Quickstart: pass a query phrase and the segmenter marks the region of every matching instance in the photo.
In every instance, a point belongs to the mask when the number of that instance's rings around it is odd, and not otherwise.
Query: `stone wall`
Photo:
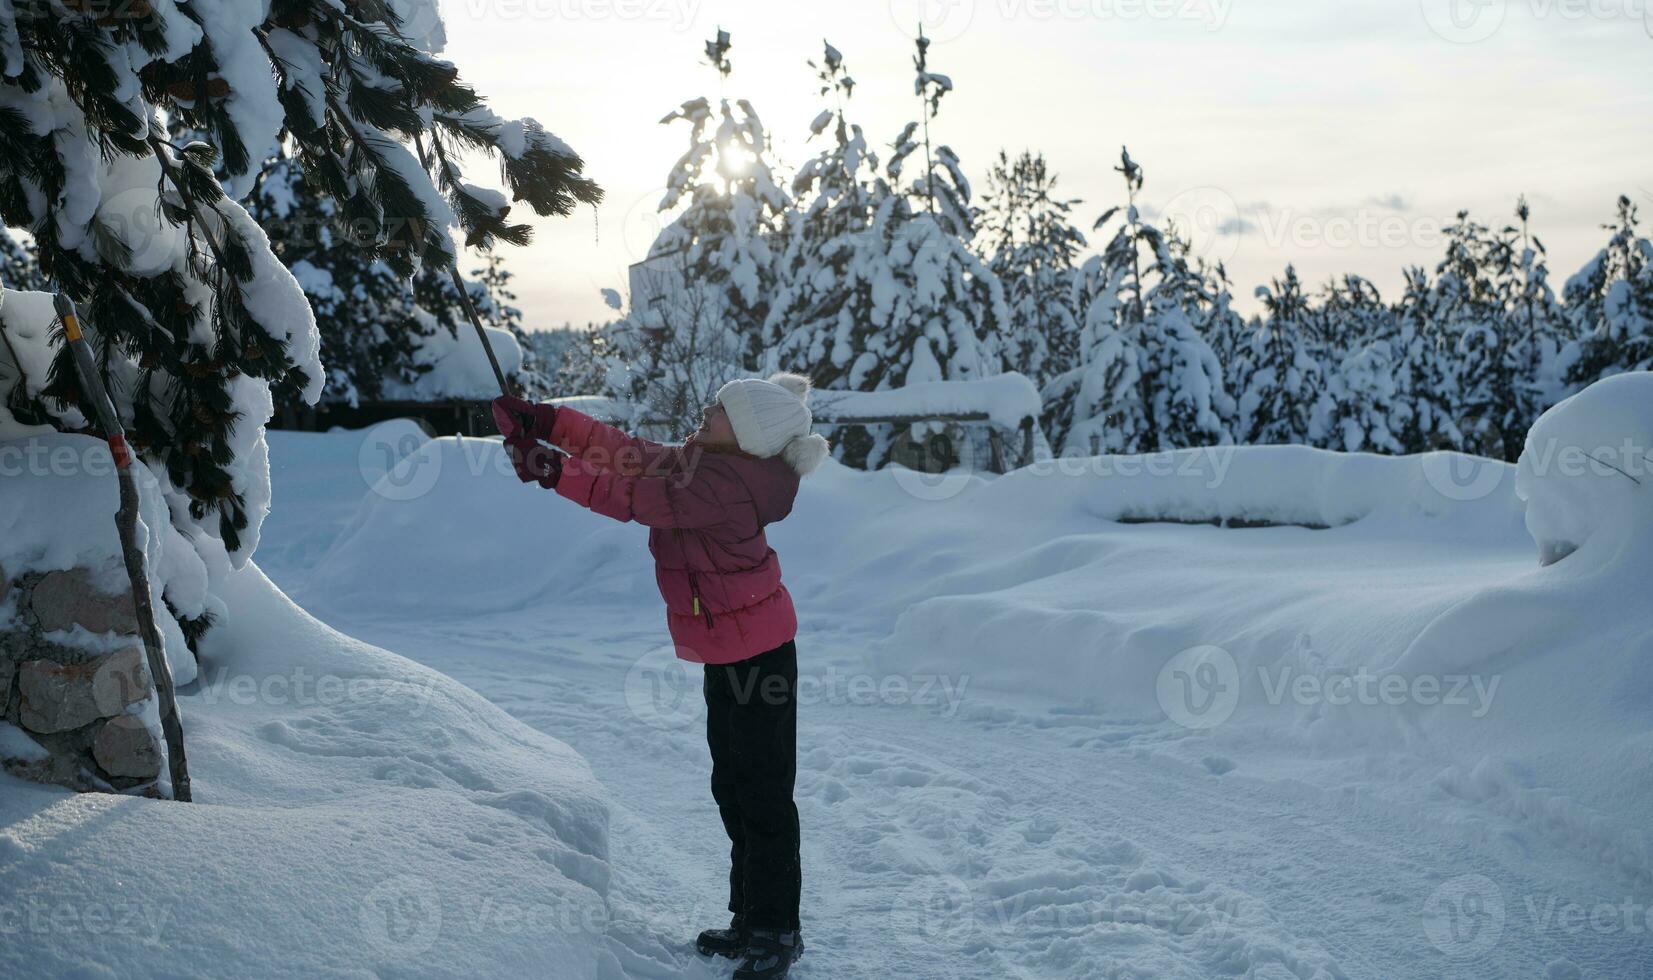
[[[13,774],[74,789],[153,793],[164,756],[141,712],[153,699],[154,690],[129,591],[111,596],[98,590],[86,569],[21,574],[14,578],[0,567],[0,721],[22,731],[43,753],[12,737],[0,740],[0,767]]]

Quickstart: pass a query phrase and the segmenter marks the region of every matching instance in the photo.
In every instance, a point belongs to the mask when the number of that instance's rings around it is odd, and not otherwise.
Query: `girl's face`
[[[724,407],[715,403],[703,409],[701,425],[690,438],[702,447],[736,449],[738,444]]]

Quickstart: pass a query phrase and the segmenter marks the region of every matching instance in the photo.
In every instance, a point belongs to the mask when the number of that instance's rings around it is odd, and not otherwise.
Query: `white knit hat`
[[[789,465],[802,475],[814,470],[829,452],[825,437],[811,433],[812,415],[807,405],[811,382],[802,375],[778,372],[767,379],[739,379],[727,383],[716,393],[716,400],[725,410],[741,450],[764,459],[781,453]]]

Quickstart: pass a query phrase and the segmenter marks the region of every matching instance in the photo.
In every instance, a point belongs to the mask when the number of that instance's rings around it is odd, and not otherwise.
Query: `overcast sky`
[[[1653,0],[849,0],[808,4],[778,0],[441,0],[450,57],[503,115],[531,115],[575,147],[608,196],[597,212],[537,223],[535,244],[506,252],[528,321],[535,328],[609,318],[598,290],[625,287],[625,267],[643,255],[660,221],[654,213],[665,175],[685,144],[687,128],[657,121],[687,98],[720,94],[717,76],[702,60],[703,43],[720,25],[732,33],[734,72],[723,94],[752,101],[774,139],[778,161],[789,170],[810,154],[806,126],[822,105],[807,59],[818,58],[823,37],[840,49],[858,86],[849,111],[880,150],[919,112],[912,90],[911,39],[921,19],[933,40],[930,65],[956,82],[932,131],[955,148],[979,191],[999,148],[1043,150],[1077,208],[1082,229],[1123,196],[1114,167],[1122,143],[1146,170],[1145,210],[1177,214],[1204,254],[1227,261],[1241,309],[1255,309],[1252,291],[1293,261],[1311,284],[1354,271],[1393,293],[1407,264],[1435,265],[1441,252],[1439,231],[1462,207],[1487,224],[1501,225],[1525,192],[1559,284],[1602,244],[1617,194],[1630,194],[1653,220]]]

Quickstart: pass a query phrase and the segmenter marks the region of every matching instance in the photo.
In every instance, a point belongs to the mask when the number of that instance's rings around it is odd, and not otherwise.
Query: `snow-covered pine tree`
[[[1435,318],[1435,295],[1426,271],[1421,266],[1404,269],[1405,289],[1389,324],[1392,334],[1378,338],[1388,341],[1397,400],[1392,432],[1406,453],[1460,448],[1464,442],[1455,421],[1455,408],[1462,401],[1452,386],[1456,375],[1452,368],[1453,349]]]
[[[660,121],[667,125],[681,120],[689,126],[689,146],[673,167],[658,209],[665,214],[683,205],[683,211],[665,227],[650,248],[650,259],[681,254],[683,267],[694,283],[716,290],[716,314],[733,337],[742,363],[750,365],[761,351],[762,327],[774,289],[774,257],[771,245],[790,200],[773,177],[767,136],[760,118],[749,101],[720,99],[715,113],[709,100],[703,97],[687,101]],[[721,29],[706,45],[707,58],[725,85],[732,72],[730,35]]]
[[[868,268],[863,260],[873,251],[869,236],[874,212],[869,175],[876,175],[879,159],[868,148],[861,128],[847,120],[846,106],[856,86],[839,51],[827,41],[821,62],[809,61],[820,83],[819,94],[831,100],[810,123],[811,140],[830,134],[828,143],[800,168],[791,185],[797,205],[785,215],[783,252],[777,265],[778,290],[764,329],[764,343],[775,351],[778,364],[809,374],[820,387],[841,387],[856,353],[853,336],[857,318],[869,310],[871,282],[857,275]]]
[[[1561,399],[1561,385],[1554,368],[1559,354],[1571,332],[1549,281],[1546,246],[1530,230],[1530,208],[1524,196],[1519,199],[1514,214],[1520,224],[1507,225],[1498,236],[1489,260],[1497,302],[1504,312],[1507,369],[1512,377],[1514,412],[1505,437],[1506,459],[1517,459],[1523,447],[1527,430],[1543,411]]]
[[[1274,279],[1271,286],[1258,287],[1256,294],[1266,309],[1239,360],[1239,374],[1233,378],[1238,405],[1235,433],[1237,441],[1247,444],[1321,444],[1327,435],[1324,428],[1329,407],[1313,326],[1312,306],[1293,265],[1287,267],[1284,278]]]
[[[1603,377],[1628,371],[1653,369],[1653,243],[1639,233],[1638,207],[1626,196],[1619,197],[1617,222],[1603,226],[1612,233],[1608,244],[1565,284],[1566,315],[1577,338],[1567,345],[1558,359],[1559,373],[1569,395]]]
[[[327,375],[323,402],[352,405],[384,398],[406,397],[440,354],[454,349],[454,337],[469,336],[472,329],[448,267],[422,264],[409,283],[361,241],[332,198],[308,177],[286,145],[265,165],[244,205],[270,238],[272,250],[297,278],[315,313]],[[497,249],[483,252],[484,267],[473,269],[465,284],[474,308],[486,323],[516,335],[524,359],[511,380],[527,398],[544,395],[547,383],[538,371],[508,285],[510,276]],[[287,386],[277,386],[277,404],[292,405],[299,395]]]
[[[1102,253],[1086,261],[1075,282],[1076,305],[1082,312],[1081,363],[1045,386],[1046,432],[1063,452],[1133,453],[1232,442],[1226,419],[1234,411],[1216,355],[1198,329],[1213,305],[1213,288],[1189,261],[1187,243],[1141,219],[1136,200],[1144,184],[1143,169],[1122,149],[1119,171],[1127,184],[1127,205],[1107,210],[1096,222],[1094,230],[1114,229]]]
[[[1003,287],[1010,318],[1001,335],[1001,356],[1007,369],[1020,372],[1039,386],[1072,367],[1078,356],[1079,321],[1071,304],[1077,256],[1087,243],[1083,234],[1068,218],[1078,200],[1055,196],[1056,174],[1049,172],[1044,156],[1024,151],[1013,163],[1002,149],[990,173],[977,240],[978,249]]]
[[[420,345],[438,325],[418,308],[409,285],[365,244],[352,238],[352,227],[342,221],[337,203],[307,179],[297,160],[284,149],[266,164],[244,206],[269,237],[271,250],[296,278],[314,313],[327,380],[323,401],[351,406],[385,397],[386,390],[412,384],[426,368],[416,361]],[[297,405],[305,394],[292,384],[276,386],[277,403]]]
[[[1091,257],[1081,267],[1074,281],[1074,304],[1081,312],[1078,364],[1048,382],[1041,390],[1044,407],[1043,427],[1054,448],[1065,454],[1128,453],[1141,451],[1151,438],[1148,402],[1142,386],[1144,301],[1140,262],[1133,239],[1120,228],[1099,255]],[[1140,170],[1126,172],[1127,186],[1133,203],[1140,179]],[[1111,210],[1096,222],[1102,228],[1115,211]]]
[[[799,172],[799,196],[813,195],[789,226],[785,303],[772,319],[785,366],[806,365],[820,387],[872,391],[938,380],[974,380],[1003,370],[986,340],[1000,330],[1008,317],[999,280],[969,249],[976,215],[970,203],[970,186],[951,148],[931,145],[926,131],[952,81],[928,70],[926,37],[917,41],[915,93],[920,97],[924,122],[909,123],[898,138],[883,176],[876,176],[877,160],[867,150],[859,129],[842,120],[842,101],[848,94],[841,59],[832,48],[819,70],[823,94],[834,93],[836,105],[817,116],[812,128],[818,135],[832,125],[835,140]],[[874,468],[889,464],[893,453],[926,455],[926,465],[948,465],[934,445],[916,451],[911,435],[877,425],[868,432],[857,430],[830,434],[841,460]],[[909,159],[923,150],[924,169],[909,185],[901,182]]]
[[[1498,246],[1487,228],[1461,211],[1447,231],[1446,255],[1438,265],[1428,301],[1430,321],[1441,336],[1445,348],[1450,410],[1460,438],[1455,447],[1500,458],[1512,449],[1518,455],[1525,432],[1508,343],[1507,312],[1495,281]]]
[[[906,124],[894,143],[882,177],[871,187],[872,228],[862,237],[851,284],[859,301],[846,343],[856,356],[835,386],[864,390],[882,390],[941,380],[975,380],[1003,372],[996,350],[1008,319],[1001,283],[970,248],[978,213],[971,201],[972,190],[956,154],[948,145],[931,143],[930,128],[944,96],[954,89],[950,77],[929,70],[929,39],[921,33],[915,42],[914,91],[920,102],[920,120]],[[870,432],[870,443],[851,437],[840,440],[840,456],[847,461],[880,468],[897,458],[924,468],[948,468],[961,460],[959,448],[927,429],[894,431],[883,425]],[[922,171],[904,184],[908,162],[922,150]]]
[[[450,65],[401,36],[399,14],[380,0],[341,5],[312,0],[184,0],[141,5],[132,17],[109,18],[101,9],[54,7],[52,16],[23,16],[0,6],[0,213],[6,225],[29,229],[52,284],[76,298],[102,346],[102,360],[135,449],[162,483],[175,522],[212,568],[247,560],[269,499],[261,424],[271,415],[270,384],[288,383],[314,401],[324,383],[314,322],[303,293],[272,253],[268,239],[236,199],[250,190],[257,171],[286,132],[306,169],[335,200],[364,243],[404,276],[423,263],[444,267],[457,252],[449,227],[458,223],[470,245],[526,241],[528,226],[509,223],[506,197],[466,183],[455,159],[460,147],[497,156],[512,196],[543,215],[560,214],[600,195],[575,152],[531,120],[508,121],[492,114]],[[59,349],[43,399],[61,428],[80,431],[87,422],[67,350]],[[169,139],[163,115],[205,136],[184,146]]]
[[[661,120],[662,125],[685,121],[689,128],[688,147],[672,167],[658,210],[676,215],[654,240],[644,265],[651,285],[649,296],[632,295],[628,316],[612,327],[615,394],[678,430],[688,431],[700,409],[727,379],[758,369],[763,358],[763,326],[776,290],[774,241],[789,199],[773,177],[767,135],[756,111],[749,101],[699,97],[685,102]],[[705,45],[705,56],[724,86],[732,71],[730,34],[720,29]]]
[[[1375,335],[1387,309],[1377,288],[1367,280],[1357,275],[1346,274],[1341,277],[1332,277],[1320,290],[1313,310],[1312,327],[1316,342],[1330,363],[1334,363],[1357,348],[1370,337]]]
[[[1396,436],[1397,399],[1393,345],[1399,334],[1394,312],[1371,282],[1359,276],[1345,275],[1340,283],[1335,280],[1326,287],[1317,317],[1324,355],[1321,369],[1326,379],[1329,407],[1325,422],[1324,447],[1342,451],[1399,454],[1405,451]]]
[[[1225,385],[1230,392],[1235,390],[1231,380],[1234,376],[1231,369],[1237,362],[1254,332],[1254,325],[1232,308],[1232,285],[1225,263],[1219,262],[1207,268],[1202,265],[1200,272],[1208,287],[1209,300],[1196,326],[1211,347],[1224,371]]]
[[[1002,286],[989,268],[970,249],[977,213],[971,202],[971,187],[952,148],[931,143],[930,126],[953,83],[949,77],[929,70],[929,39],[920,34],[916,41],[914,94],[919,97],[922,120],[908,123],[894,143],[883,180],[873,182],[874,223],[870,233],[861,237],[867,246],[861,277],[871,285],[869,318],[855,327],[849,344],[859,354],[849,367],[847,388],[877,390],[938,380],[974,380],[1003,371],[993,349],[1008,319]],[[923,150],[923,169],[909,184],[903,185],[908,159]]]
[[[23,424],[46,424],[50,419],[43,408],[34,402],[25,378],[13,340],[0,323],[0,359],[8,367],[0,377],[0,389],[5,391],[4,408],[0,412],[0,429],[6,428],[6,415]],[[8,290],[42,291],[50,288],[30,243],[17,238],[10,230],[0,224],[0,284]]]

